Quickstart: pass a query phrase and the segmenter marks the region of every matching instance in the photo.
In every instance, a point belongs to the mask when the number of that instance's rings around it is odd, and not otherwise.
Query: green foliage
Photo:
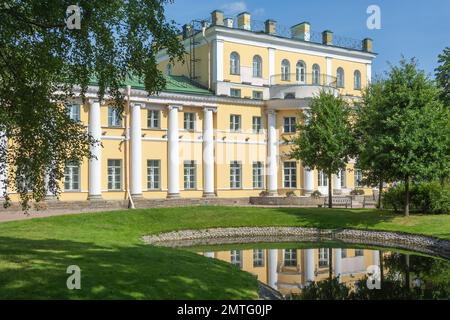
[[[62,105],[73,96],[74,88],[79,87],[83,97],[90,83],[94,78],[99,87],[98,99],[102,99],[106,95],[111,97],[112,104],[122,112],[124,101],[124,81],[131,75],[142,78],[149,94],[160,91],[165,85],[164,77],[157,67],[155,54],[164,48],[172,59],[181,59],[184,49],[177,38],[178,31],[174,23],[165,20],[164,5],[171,2],[167,0],[140,0],[124,1],[80,0],[76,2],[81,9],[81,30],[69,30],[64,22],[67,7],[75,3],[69,0],[47,1],[5,0],[0,5],[0,131],[10,142],[7,148],[3,142],[0,146],[0,173],[5,173],[5,164],[8,168],[8,176],[4,182],[20,194],[23,206],[27,208],[29,199],[40,200],[46,195],[44,176],[47,171],[49,177],[48,189],[56,195],[59,191],[58,181],[63,177],[64,164],[68,160],[82,160],[90,156],[89,146],[95,143],[88,135],[84,126],[69,119]],[[16,175],[19,181],[15,183]]]
[[[339,279],[336,277],[332,279],[327,279],[322,281],[316,282],[312,282],[303,288],[301,292],[298,296],[294,296],[295,299],[306,300],[344,300],[348,298],[350,290],[345,284],[339,283]]]
[[[422,182],[417,184],[413,184],[410,191],[411,210],[422,213],[450,213],[450,186],[446,185],[442,185],[438,182],[434,181],[432,182]],[[384,193],[383,202],[385,208],[392,209],[396,212],[400,211],[405,205],[405,188],[404,184],[399,184],[390,188]]]
[[[315,191],[311,193],[311,197],[316,198],[318,198],[322,196],[321,192],[317,190],[315,190]]]
[[[438,60],[439,66],[435,69],[436,75],[436,80],[438,84],[441,89],[441,96],[442,100],[446,103],[447,107],[450,107],[450,47],[446,47],[442,53],[438,56]]]
[[[295,197],[296,195],[294,191],[290,191],[286,192],[286,197]]]

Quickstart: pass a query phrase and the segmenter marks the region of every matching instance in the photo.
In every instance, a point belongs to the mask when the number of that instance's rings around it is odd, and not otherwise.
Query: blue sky
[[[206,18],[215,9],[222,9],[226,15],[233,16],[243,11],[250,11],[253,19],[262,21],[271,18],[288,27],[300,22],[310,21],[312,30],[320,32],[327,29],[331,30],[337,35],[358,39],[370,37],[374,40],[374,49],[379,55],[374,63],[373,70],[376,75],[388,70],[388,61],[395,64],[399,61],[402,54],[406,57],[416,57],[419,61],[419,66],[432,76],[437,63],[437,57],[446,46],[450,46],[450,0],[431,0],[423,1],[401,0],[297,0],[257,0],[235,1],[213,0],[175,0],[173,4],[167,5],[166,10],[167,18],[175,20],[178,24],[183,24],[195,18]],[[369,30],[366,25],[366,21],[369,16],[366,12],[368,5],[378,5],[381,10],[381,30]]]

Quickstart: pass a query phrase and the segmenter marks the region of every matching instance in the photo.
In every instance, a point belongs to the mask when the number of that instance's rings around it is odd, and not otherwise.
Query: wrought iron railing
[[[335,77],[323,74],[311,73],[302,73],[284,73],[275,75],[270,77],[270,85],[304,85],[323,86],[336,88],[337,78]]]

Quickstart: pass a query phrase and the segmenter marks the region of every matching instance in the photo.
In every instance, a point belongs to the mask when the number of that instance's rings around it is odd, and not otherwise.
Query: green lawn
[[[140,242],[143,235],[179,229],[236,226],[301,226],[327,228],[355,228],[400,231],[430,235],[450,240],[450,215],[415,215],[408,218],[368,209],[275,208],[233,207],[188,207],[184,208],[167,208],[70,215],[4,223],[0,223],[0,299],[28,298],[79,299],[87,298],[102,299],[114,298],[119,299],[226,299],[230,298],[241,299],[256,298],[256,280],[250,275],[222,262],[209,259],[188,251],[151,247]],[[82,271],[81,290],[70,291],[66,287],[66,268],[70,265],[79,265]]]

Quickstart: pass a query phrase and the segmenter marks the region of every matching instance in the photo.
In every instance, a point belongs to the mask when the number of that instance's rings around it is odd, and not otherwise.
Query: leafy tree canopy
[[[441,94],[442,100],[446,102],[447,107],[450,107],[450,47],[446,47],[443,52],[443,53],[438,56],[438,61],[439,65],[436,69],[436,79],[441,89]]]
[[[66,24],[66,10],[74,2],[69,0],[53,1],[5,0],[0,5],[0,130],[1,134],[0,153],[0,177],[18,192],[25,207],[30,199],[41,200],[45,195],[46,183],[51,192],[58,194],[58,180],[62,179],[64,163],[68,160],[80,160],[90,156],[89,146],[95,143],[82,125],[71,121],[61,105],[72,96],[75,88],[81,89],[82,96],[94,78],[99,87],[98,98],[107,96],[118,109],[122,111],[124,99],[123,83],[131,74],[143,79],[147,91],[151,94],[160,91],[165,85],[164,77],[157,67],[155,54],[164,48],[172,59],[181,59],[184,50],[179,41],[175,24],[166,20],[164,6],[172,0],[110,0],[77,0],[80,11],[81,29],[69,29]],[[49,178],[45,182],[45,172]],[[4,194],[8,200],[7,192],[3,190]]]

